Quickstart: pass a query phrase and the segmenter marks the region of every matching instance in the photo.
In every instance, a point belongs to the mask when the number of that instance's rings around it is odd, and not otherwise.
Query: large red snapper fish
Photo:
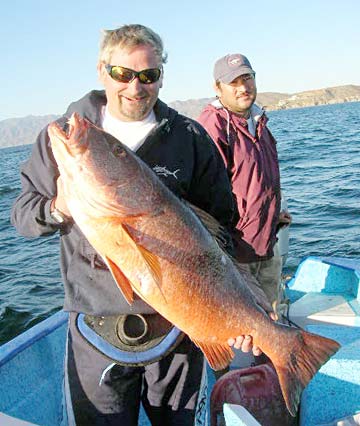
[[[292,416],[296,414],[302,391],[318,370],[339,349],[339,344],[332,340],[297,329],[273,322],[259,304],[250,288],[250,277],[241,271],[227,253],[222,250],[214,237],[192,209],[173,194],[147,165],[119,141],[74,113],[69,122],[69,129],[67,133],[55,122],[50,124],[48,130],[52,148],[63,182],[68,207],[75,221],[91,244],[103,258],[129,305],[134,301],[134,292],[164,317],[188,335],[203,352],[211,367],[216,370],[225,368],[234,357],[233,349],[227,344],[228,339],[240,335],[251,335],[254,345],[258,346],[271,360],[277,372],[281,388],[288,409]]]

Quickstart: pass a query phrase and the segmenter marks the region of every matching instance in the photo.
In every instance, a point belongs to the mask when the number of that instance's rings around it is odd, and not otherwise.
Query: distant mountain
[[[29,116],[18,118],[13,118],[0,121],[0,147],[8,147],[29,144],[34,142],[40,130],[46,126],[50,122],[54,120],[59,116],[53,115],[37,116],[29,115]]]
[[[296,108],[339,103],[360,101],[360,86],[354,85],[347,85],[328,88],[306,91],[293,94],[270,92],[259,93],[257,97],[256,103],[267,110],[275,110]],[[30,116],[8,119],[0,121],[0,147],[6,147],[29,144],[34,142],[38,133],[44,126],[58,117],[57,115],[35,116]],[[176,101],[169,103],[170,106],[183,114],[195,119],[198,117],[205,105],[214,100],[214,98],[203,98],[199,99],[192,99],[184,101]]]
[[[306,91],[290,95],[289,97],[280,99],[276,104],[268,104],[268,109],[284,109],[304,107],[339,103],[360,101],[360,86],[354,85],[347,85],[345,86],[340,86],[322,89]]]
[[[269,92],[258,93],[256,103],[267,110],[275,110],[296,108],[339,103],[360,101],[360,86],[352,85],[335,87],[301,92],[293,94]],[[197,118],[205,105],[213,101],[216,98],[204,98],[200,99],[193,99],[185,101],[176,101],[168,104],[183,114],[193,118]]]
[[[184,101],[176,101],[169,103],[169,107],[170,106],[180,112],[180,113],[195,119],[200,115],[200,113],[205,106],[215,100],[215,96],[211,98],[192,99]],[[258,93],[256,101],[257,104],[268,109],[269,105],[273,106],[277,104],[281,101],[290,97],[290,94],[285,94],[273,92],[265,92],[263,93]]]

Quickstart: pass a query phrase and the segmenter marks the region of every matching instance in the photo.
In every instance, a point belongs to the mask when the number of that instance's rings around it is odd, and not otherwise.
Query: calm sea
[[[270,112],[269,126],[277,139],[283,188],[293,219],[290,234],[290,251],[284,273],[293,274],[302,257],[311,255],[360,257],[360,103],[352,103]],[[28,240],[18,236],[9,221],[10,208],[20,190],[19,165],[30,155],[31,145],[0,149],[0,345],[61,308],[63,293],[58,265],[58,236]]]

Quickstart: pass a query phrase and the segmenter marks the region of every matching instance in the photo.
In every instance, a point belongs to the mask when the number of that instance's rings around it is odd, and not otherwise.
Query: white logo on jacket
[[[176,180],[177,178],[176,173],[180,171],[180,169],[176,169],[176,170],[172,172],[167,169],[166,166],[160,166],[156,165],[153,169],[157,175],[166,176],[164,177],[173,176]]]

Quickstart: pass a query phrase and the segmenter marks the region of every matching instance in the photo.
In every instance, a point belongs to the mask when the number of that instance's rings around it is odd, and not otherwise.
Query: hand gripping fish
[[[235,356],[227,340],[239,335],[251,335],[254,343],[270,358],[277,372],[282,392],[289,412],[295,417],[302,391],[318,370],[339,348],[339,343],[326,338],[273,322],[264,311],[249,288],[247,278],[228,255],[222,250],[214,237],[192,209],[174,195],[142,160],[116,139],[74,113],[69,122],[69,129],[67,133],[56,123],[51,123],[48,128],[52,149],[64,183],[67,203],[73,218],[91,244],[103,258],[127,301],[131,305],[135,293],[150,305],[164,317],[188,335],[203,352],[211,367],[216,370],[225,368]]]

